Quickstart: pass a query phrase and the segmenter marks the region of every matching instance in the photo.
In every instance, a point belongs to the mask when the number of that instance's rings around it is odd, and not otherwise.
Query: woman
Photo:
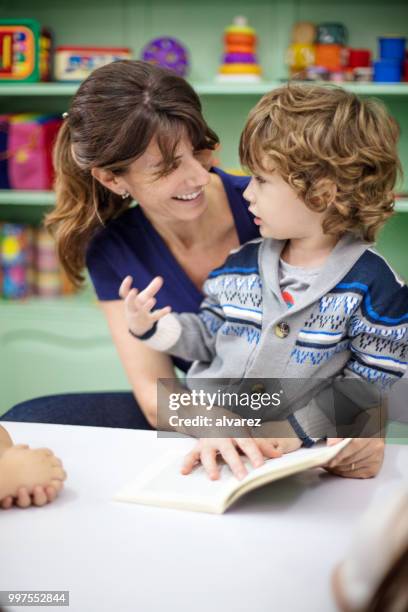
[[[259,235],[242,195],[248,183],[248,178],[231,176],[211,167],[211,156],[218,143],[217,135],[205,124],[198,97],[186,81],[167,71],[140,61],[122,61],[97,69],[83,82],[74,98],[59,134],[55,152],[57,206],[45,221],[56,237],[60,259],[69,277],[78,285],[82,280],[81,272],[86,263],[115,344],[132,387],[133,394],[83,394],[58,398],[42,398],[16,406],[4,418],[9,419],[95,425],[154,428],[156,424],[156,384],[158,378],[174,378],[174,364],[185,371],[188,365],[152,350],[130,336],[125,324],[122,301],[117,298],[121,280],[131,274],[138,286],[146,286],[154,276],[161,275],[166,281],[157,296],[157,307],[169,305],[176,311],[197,311],[202,298],[201,288],[209,272],[223,262],[230,250]],[[363,478],[375,475],[381,466],[384,445],[382,440],[355,439],[329,468],[339,475]],[[140,204],[136,207],[129,207],[133,200]]]

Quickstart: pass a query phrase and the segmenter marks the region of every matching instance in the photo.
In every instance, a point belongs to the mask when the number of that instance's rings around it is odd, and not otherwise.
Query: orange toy
[[[346,65],[345,49],[342,45],[336,44],[317,44],[315,50],[315,65],[321,67],[325,68],[330,71],[341,71]]]
[[[224,51],[223,62],[218,71],[218,80],[233,81],[246,81],[250,82],[259,81],[262,70],[257,60],[256,53],[256,47],[257,39],[255,30],[247,25],[247,21],[245,17],[235,17],[232,25],[227,27],[224,32]]]

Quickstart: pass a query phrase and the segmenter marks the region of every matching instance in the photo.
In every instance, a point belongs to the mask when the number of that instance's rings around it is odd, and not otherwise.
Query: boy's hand
[[[126,276],[120,287],[119,292],[120,297],[124,299],[125,309],[125,315],[128,327],[131,332],[137,336],[141,336],[150,330],[156,322],[171,311],[171,307],[167,307],[151,312],[156,303],[155,296],[160,289],[164,280],[160,277],[155,277],[147,287],[139,293],[137,289],[131,289],[132,282],[133,280],[131,276]]]
[[[302,442],[298,437],[288,420],[284,420],[282,421],[271,421],[262,423],[262,425],[251,429],[254,439],[265,456],[269,456],[266,453],[273,449],[279,451],[281,455],[297,450],[302,446]],[[256,437],[261,435],[263,437]]]
[[[281,451],[266,444],[262,444],[262,451],[256,440],[250,437],[249,432],[246,437],[240,438],[201,438],[197,443],[193,450],[186,456],[181,469],[181,473],[185,475],[190,474],[196,464],[201,462],[210,479],[217,480],[220,475],[217,463],[217,455],[221,455],[224,460],[230,468],[233,474],[240,480],[244,478],[248,472],[240,456],[239,451],[248,457],[253,467],[260,467],[264,462],[264,457],[273,458],[281,456]]]

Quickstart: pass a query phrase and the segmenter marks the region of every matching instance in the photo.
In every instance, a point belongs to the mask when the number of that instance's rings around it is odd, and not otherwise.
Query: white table
[[[349,545],[355,524],[374,496],[383,495],[408,474],[408,446],[387,446],[385,465],[377,478],[364,481],[334,477],[321,470],[310,471],[270,485],[243,498],[224,515],[210,515],[112,502],[111,496],[159,453],[176,446],[187,450],[193,442],[187,439],[158,439],[156,432],[51,425],[4,423],[16,443],[50,447],[63,459],[69,478],[58,500],[45,508],[15,509],[0,513],[0,590],[70,590],[70,612],[299,612],[329,612],[335,610],[330,588],[330,573]]]

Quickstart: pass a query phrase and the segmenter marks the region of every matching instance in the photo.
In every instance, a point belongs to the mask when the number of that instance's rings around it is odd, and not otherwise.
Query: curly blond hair
[[[325,234],[339,236],[349,231],[369,242],[374,240],[378,231],[394,211],[394,190],[397,179],[402,173],[397,147],[399,132],[398,125],[379,100],[362,98],[339,87],[289,83],[266,94],[250,113],[240,140],[240,157],[242,165],[254,173],[267,172],[273,166],[310,209],[317,212],[327,211],[322,221]],[[328,180],[337,190],[333,199],[333,190],[327,190]]]

